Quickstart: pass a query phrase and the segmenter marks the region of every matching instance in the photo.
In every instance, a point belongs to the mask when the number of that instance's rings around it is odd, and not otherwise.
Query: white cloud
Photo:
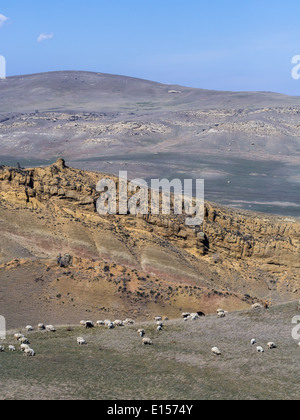
[[[0,26],[1,28],[8,19],[7,17],[1,14],[0,15]]]
[[[37,40],[37,42],[40,42],[38,43],[45,41],[45,40],[49,40],[54,38],[54,34],[53,33],[49,34],[45,33],[41,33],[43,34],[40,34]]]

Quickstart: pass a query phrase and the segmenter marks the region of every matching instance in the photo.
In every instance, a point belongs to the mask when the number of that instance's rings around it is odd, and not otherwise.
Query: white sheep
[[[116,326],[123,327],[124,326],[124,322],[121,320],[116,320],[115,323]]]
[[[30,344],[29,340],[25,337],[23,337],[18,340],[21,344]]]
[[[28,327],[27,325],[25,329],[28,331],[26,332],[30,332],[33,331],[33,327],[31,325],[28,325]]]
[[[256,303],[252,305],[252,309],[262,309],[263,307],[263,305],[259,303]]]
[[[83,320],[81,321],[80,322],[81,327],[82,326],[86,326],[86,322],[87,321]]]
[[[137,331],[140,336],[140,337],[144,337],[145,333],[145,330],[144,329],[140,329]]]
[[[114,329],[115,327],[114,323],[112,322],[106,326],[108,327],[106,328],[110,329]]]
[[[96,322],[96,325],[99,326],[104,326],[105,325],[104,321],[99,320],[99,321]]]
[[[14,336],[15,340],[19,341],[20,339],[24,337],[24,335],[19,333],[18,333],[14,334]]]
[[[29,348],[30,349],[26,349],[24,352],[24,355],[28,357],[34,357],[35,355],[35,353],[33,349]]]
[[[271,350],[272,349],[276,349],[277,347],[275,343],[274,342],[270,342],[266,345],[269,347],[267,348]]]
[[[16,350],[17,349],[13,346],[11,345],[10,344],[8,348],[10,352],[15,352]]]
[[[255,345],[257,343],[255,339],[252,339],[251,341],[251,345]]]
[[[163,326],[162,325],[158,325],[160,326],[157,326],[157,331],[162,331],[163,330]]]
[[[78,337],[77,340],[78,345],[86,345],[87,344],[86,340],[82,337]]]
[[[217,313],[218,318],[225,318],[226,316],[226,315],[225,311],[221,312],[222,311],[218,312],[218,315]]]
[[[220,356],[221,354],[221,352],[217,347],[213,347],[212,350],[211,350],[213,354]]]
[[[128,319],[128,318],[124,320],[124,325],[134,325],[135,321],[131,319]]]
[[[21,347],[21,351],[23,352],[28,349],[30,349],[29,345],[26,344],[22,344]]]
[[[257,347],[257,352],[262,353],[264,353],[264,349],[260,346]]]
[[[156,316],[155,319],[155,321],[162,321],[162,317],[160,316]]]
[[[43,323],[39,323],[38,326],[38,330],[41,331],[45,330],[45,325]]]
[[[142,341],[143,345],[152,345],[153,343],[153,342],[150,338],[145,337]]]
[[[45,327],[47,332],[56,332],[56,330],[54,326],[52,325],[48,325]]]

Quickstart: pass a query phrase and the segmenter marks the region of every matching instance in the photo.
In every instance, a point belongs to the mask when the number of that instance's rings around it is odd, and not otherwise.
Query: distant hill
[[[143,109],[147,104],[152,111],[159,111],[168,109],[174,111],[179,110],[194,109],[262,107],[293,106],[300,106],[300,98],[269,92],[222,92],[184,87],[175,85],[167,85],[130,77],[98,73],[71,71],[64,71],[11,77],[0,81],[0,91],[1,95],[0,112],[4,113],[11,112],[34,112],[37,108],[40,112],[53,111],[102,112],[108,110],[114,112],[131,110],[135,112],[140,110],[138,102],[144,102]]]
[[[52,164],[58,157],[64,157],[69,165],[81,169],[118,174],[120,170],[127,170],[130,178],[205,178],[207,199],[228,206],[296,217],[300,214],[299,174],[300,156],[300,98],[268,92],[220,92],[163,84],[122,76],[83,72],[54,72],[42,74],[12,77],[0,81],[0,164],[30,166]]]

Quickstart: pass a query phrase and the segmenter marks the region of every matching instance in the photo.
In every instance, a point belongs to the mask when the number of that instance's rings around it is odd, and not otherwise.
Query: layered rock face
[[[177,290],[173,297],[180,309],[190,301],[190,306],[205,306],[206,310],[212,310],[226,298],[229,309],[245,308],[256,300],[276,302],[300,299],[300,220],[235,210],[206,202],[204,223],[200,226],[190,227],[186,225],[184,215],[159,216],[155,215],[135,216],[129,214],[100,216],[95,209],[100,194],[96,189],[97,182],[104,177],[112,178],[118,185],[118,179],[107,175],[68,168],[62,158],[49,167],[32,169],[0,168],[0,220],[2,244],[0,256],[0,264],[7,264],[15,258],[34,260],[43,258],[55,259],[58,253],[67,253],[76,258],[92,261],[105,261],[135,270],[146,275],[154,275],[171,290]],[[180,294],[179,285],[190,288],[183,305]]]

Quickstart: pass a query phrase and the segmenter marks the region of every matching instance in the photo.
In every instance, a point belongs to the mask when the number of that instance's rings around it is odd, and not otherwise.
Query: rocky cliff
[[[184,216],[146,216],[116,215],[100,216],[96,210],[96,201],[100,197],[95,187],[104,174],[88,172],[66,167],[62,158],[49,167],[28,169],[0,167],[0,213],[1,239],[0,260],[2,276],[13,260],[23,261],[23,265],[55,260],[58,253],[68,253],[74,257],[76,273],[80,277],[90,266],[90,278],[94,278],[100,262],[106,262],[111,270],[114,265],[131,278],[134,271],[136,283],[129,288],[125,285],[126,293],[122,295],[129,307],[134,304],[144,306],[148,312],[160,305],[164,305],[164,311],[172,315],[174,310],[204,307],[208,311],[212,311],[223,303],[228,309],[245,308],[257,300],[276,302],[300,299],[300,220],[235,210],[206,202],[205,207],[205,219],[202,226],[186,227]],[[67,293],[70,283],[66,283],[62,291]]]

